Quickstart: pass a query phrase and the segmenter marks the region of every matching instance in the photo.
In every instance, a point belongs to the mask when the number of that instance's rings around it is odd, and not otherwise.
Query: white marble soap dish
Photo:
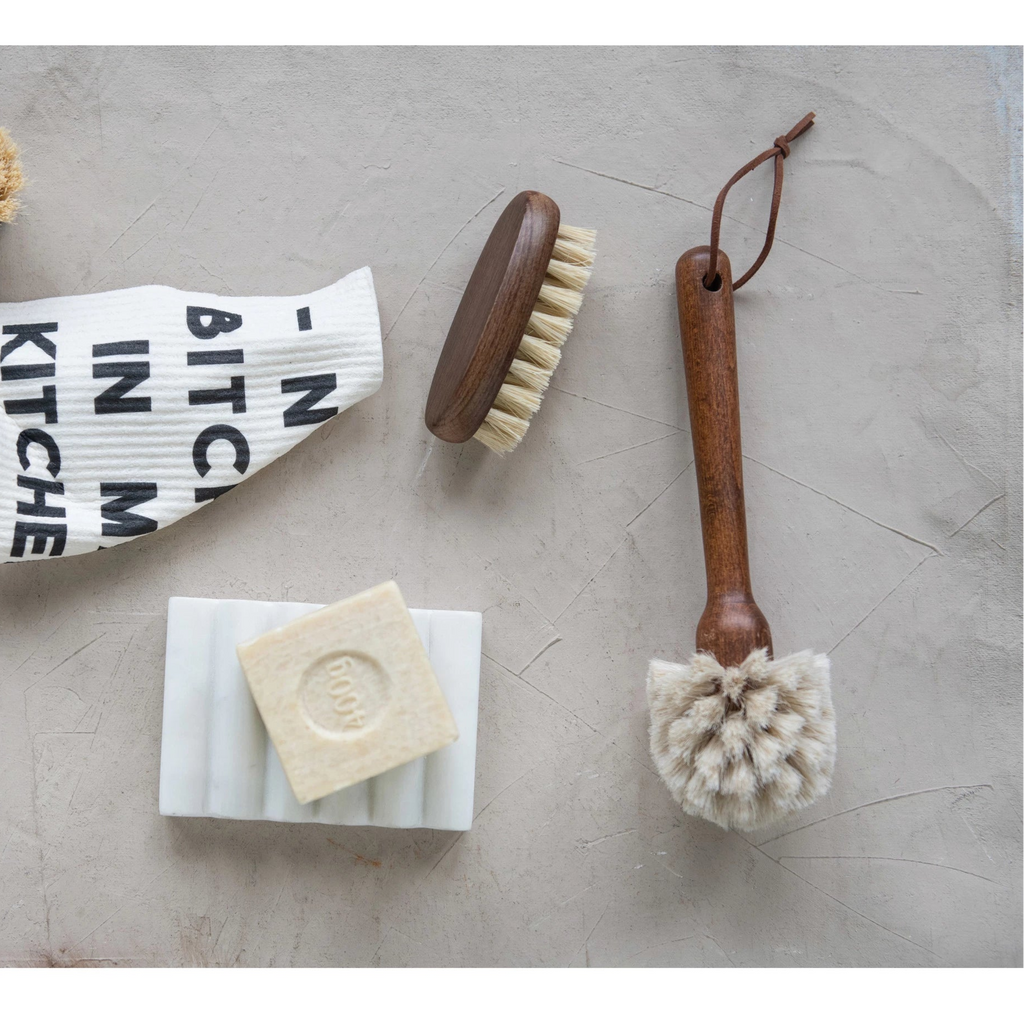
[[[406,828],[469,830],[473,813],[482,616],[474,612],[409,610],[459,730],[459,739],[449,747],[303,806],[295,798],[254,703],[237,658],[235,647],[323,605],[172,597],[169,601],[161,753],[159,810],[164,815]]]

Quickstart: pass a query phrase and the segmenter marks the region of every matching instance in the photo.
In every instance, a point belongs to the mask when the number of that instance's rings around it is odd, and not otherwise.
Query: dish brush
[[[776,183],[767,241],[759,259],[736,286],[750,279],[770,249],[781,190],[781,163],[791,140],[808,128],[811,115],[733,178],[718,198],[712,230],[712,245],[689,250],[677,261],[676,281],[707,580],[707,602],[696,631],[696,653],[686,665],[652,660],[647,680],[652,758],[672,795],[685,811],[727,828],[758,829],[812,803],[829,789],[835,760],[836,742],[828,657],[807,651],[774,660],[770,627],[752,595],[745,514],[732,277],[728,257],[717,246],[722,203],[730,185],[760,161],[777,154]]]
[[[0,126],[0,223],[8,223],[13,221],[19,207],[17,195],[24,183],[19,157],[19,150],[4,128]]]
[[[445,441],[460,443],[474,437],[498,453],[511,452],[522,439],[561,358],[561,348],[571,332],[594,261],[596,231],[561,225],[559,208],[551,198],[534,190],[517,194],[498,219],[479,258],[456,313],[437,364],[427,402],[425,420],[428,430]]]

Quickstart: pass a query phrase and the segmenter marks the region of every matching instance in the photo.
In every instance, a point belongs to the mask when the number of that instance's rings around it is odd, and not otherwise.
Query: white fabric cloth
[[[371,271],[363,267],[326,288],[305,296],[225,298],[154,285],[106,293],[0,304],[0,559],[16,561],[84,553],[120,544],[170,524],[254,474],[331,417],[378,390],[383,372],[380,326]]]

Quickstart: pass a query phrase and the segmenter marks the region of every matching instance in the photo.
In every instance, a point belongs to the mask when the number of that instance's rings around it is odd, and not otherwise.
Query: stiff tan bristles
[[[539,408],[542,396],[560,359],[562,346],[572,330],[574,316],[578,313],[595,255],[596,231],[560,225],[545,279],[536,300],[527,328],[492,407],[474,436],[494,451],[504,453],[513,450],[525,434],[531,417]]]
[[[813,802],[829,790],[836,751],[835,722],[830,690],[829,658],[807,651],[772,661],[764,649],[752,652],[740,666],[724,668],[711,654],[697,653],[686,665],[652,660],[647,681],[652,759],[674,798],[686,812],[723,826],[747,831],[764,827]]]
[[[566,238],[560,233],[556,240],[552,254],[552,259],[579,266],[591,266],[593,249],[579,243]]]
[[[545,341],[561,346],[567,338],[572,328],[573,323],[572,318],[545,313],[536,309],[531,313],[528,328],[529,333]]]
[[[18,148],[4,128],[0,127],[0,223],[11,222],[14,218],[20,205],[16,194],[23,188],[24,179],[20,164]]]
[[[524,335],[517,350],[516,358],[522,361],[535,364],[549,371],[554,371],[561,357],[560,348],[529,335]]]
[[[499,409],[512,415],[528,420],[540,407],[541,392],[524,386],[510,383],[506,380],[502,385],[494,401],[494,406]]]
[[[516,384],[541,394],[546,388],[552,374],[553,369],[547,369],[530,361],[514,357],[506,376],[506,383]]]
[[[597,234],[595,230],[578,228],[567,225],[560,225],[558,235],[560,239],[580,246],[585,252],[586,265],[592,265]]]
[[[576,265],[553,258],[549,263],[547,271],[548,276],[556,282],[569,288],[581,291],[585,288],[591,272],[587,266]]]
[[[582,302],[582,293],[576,290],[558,286],[552,283],[545,283],[542,287],[538,296],[538,305],[545,307],[551,312],[557,315],[572,317],[578,313]]]
[[[528,421],[516,416],[511,415],[496,408],[492,408],[474,436],[483,443],[496,452],[502,453],[513,450],[528,428]]]

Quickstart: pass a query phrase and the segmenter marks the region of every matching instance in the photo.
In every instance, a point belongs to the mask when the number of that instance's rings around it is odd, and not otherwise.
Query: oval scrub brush
[[[829,789],[835,757],[835,727],[827,657],[807,651],[773,661],[771,632],[751,593],[744,501],[732,278],[729,260],[717,246],[724,195],[736,180],[764,160],[776,156],[775,189],[766,243],[757,261],[734,287],[747,282],[766,257],[772,241],[782,185],[782,162],[791,141],[811,126],[811,115],[739,172],[720,193],[713,218],[712,245],[689,250],[677,261],[676,283],[707,577],[707,603],[697,628],[696,653],[686,665],[652,660],[647,680],[652,758],[670,791],[685,811],[728,828],[755,830],[810,804]]]
[[[19,157],[19,150],[4,128],[0,127],[0,223],[7,223],[13,220],[19,206],[17,195],[24,183]]]
[[[561,347],[570,333],[594,259],[596,232],[560,225],[560,210],[553,200],[540,192],[525,191],[513,198],[498,220],[479,258],[453,320],[433,378],[425,414],[426,427],[443,440],[460,443],[474,437],[498,453],[510,452],[522,439],[561,356]]]

